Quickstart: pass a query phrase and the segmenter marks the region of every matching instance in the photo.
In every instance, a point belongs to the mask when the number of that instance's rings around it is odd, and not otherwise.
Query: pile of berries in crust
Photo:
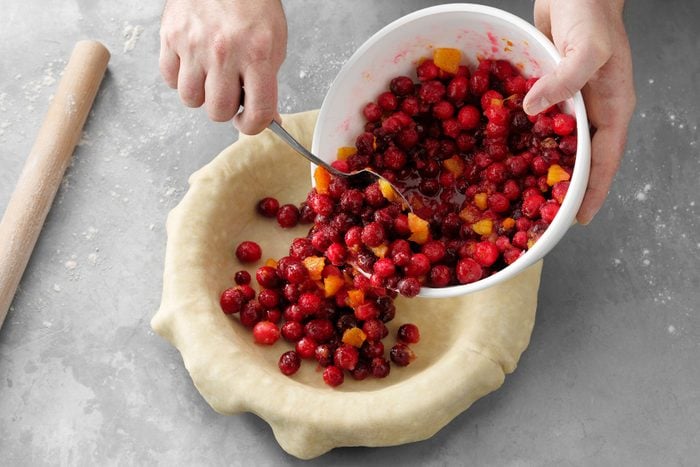
[[[389,375],[390,363],[406,367],[416,356],[408,345],[419,342],[419,329],[412,323],[402,325],[387,360],[383,340],[389,334],[385,324],[397,314],[393,301],[398,294],[412,298],[423,287],[445,287],[478,281],[513,263],[536,242],[554,219],[567,192],[577,150],[576,119],[553,106],[533,118],[522,110],[523,97],[537,78],[525,78],[509,61],[482,59],[473,71],[462,64],[459,50],[438,48],[432,57],[416,65],[417,81],[405,75],[391,79],[388,89],[363,108],[364,132],[357,136],[355,146],[339,148],[334,167],[345,172],[371,167],[399,188],[408,200],[413,212],[404,209],[389,184],[375,181],[351,182],[319,168],[314,172],[315,186],[301,205],[281,204],[274,198],[262,198],[256,207],[261,215],[275,218],[283,229],[302,223],[313,224],[307,236],[293,240],[288,256],[267,262],[254,273],[261,290],[256,296],[249,273],[240,270],[235,277],[236,285],[222,292],[221,307],[226,314],[240,313],[240,323],[252,329],[256,343],[272,345],[281,336],[295,347],[282,354],[278,363],[283,374],[291,375],[299,369],[302,359],[314,359],[323,370],[323,380],[332,387],[342,383],[346,374],[358,380]],[[238,260],[248,263],[259,261],[263,253],[258,245],[247,240],[237,247]]]

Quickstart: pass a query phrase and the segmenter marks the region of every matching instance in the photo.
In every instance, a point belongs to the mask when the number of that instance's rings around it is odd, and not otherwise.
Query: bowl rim
[[[521,255],[516,261],[491,275],[475,282],[440,288],[422,286],[418,296],[426,298],[449,298],[474,292],[485,289],[515,276],[542,258],[558,244],[568,229],[573,224],[587,187],[590,168],[590,137],[586,109],[580,90],[570,99],[577,123],[577,148],[576,159],[568,191],[556,217],[535,244]],[[561,56],[552,42],[532,24],[514,14],[495,7],[472,3],[452,3],[429,7],[412,12],[389,23],[369,37],[352,55],[344,64],[329,87],[321,107],[312,140],[312,152],[318,153],[320,142],[326,114],[331,112],[326,103],[339,85],[340,78],[360,60],[366,52],[389,33],[412,22],[430,15],[446,13],[474,13],[489,16],[506,22],[523,31],[542,47],[555,66],[561,61]],[[312,176],[315,167],[312,163],[311,168]]]

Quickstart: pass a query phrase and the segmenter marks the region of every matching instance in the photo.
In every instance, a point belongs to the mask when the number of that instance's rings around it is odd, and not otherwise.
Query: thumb
[[[592,43],[588,43],[578,47],[572,47],[568,49],[555,69],[538,80],[526,95],[523,104],[524,111],[530,115],[535,115],[545,110],[549,107],[571,97],[582,88],[591,78],[611,57],[611,49]]]

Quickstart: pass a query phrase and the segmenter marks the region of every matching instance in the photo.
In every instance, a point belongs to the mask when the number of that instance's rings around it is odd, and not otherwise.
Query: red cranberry
[[[314,356],[318,363],[321,367],[325,367],[329,366],[332,362],[333,356],[333,351],[331,347],[327,344],[321,344],[316,347],[315,351]]]
[[[407,277],[400,280],[398,284],[398,290],[400,294],[406,297],[415,297],[420,291],[420,283],[417,278],[411,277]]]
[[[254,299],[256,294],[255,290],[251,287],[248,285],[244,284],[238,287],[240,289],[244,296],[245,301],[249,301]]]
[[[332,264],[338,266],[344,264],[346,255],[346,248],[340,243],[337,242],[330,245],[326,251],[325,255]]]
[[[539,216],[539,210],[542,204],[544,204],[546,200],[542,195],[538,194],[533,194],[524,198],[521,209],[523,214],[529,218],[534,219]]]
[[[375,318],[365,320],[365,321],[362,325],[362,331],[367,335],[367,340],[372,341],[379,341],[388,334],[388,330],[382,321]]]
[[[406,366],[412,362],[416,357],[414,352],[405,344],[401,343],[397,343],[391,348],[390,353],[390,357],[392,362],[399,366]]]
[[[303,202],[300,206],[299,211],[300,209],[300,218],[299,220],[301,223],[308,224],[313,222],[316,214],[306,202]],[[350,169],[344,170],[339,169],[341,168],[336,167],[339,171],[340,170],[347,173]]]
[[[357,306],[354,311],[355,316],[358,320],[363,321],[374,319],[379,317],[380,310],[374,302],[371,301],[367,301]]]
[[[483,241],[476,244],[474,254],[474,260],[482,266],[487,267],[492,265],[498,258],[500,254],[499,250],[495,244],[489,241]]]
[[[489,84],[489,74],[478,70],[471,76],[469,84],[469,88],[471,92],[475,96],[480,96],[488,90]]]
[[[260,344],[267,345],[272,345],[278,340],[280,336],[280,332],[277,326],[273,323],[269,321],[260,321],[254,325],[253,330],[253,336],[256,342]]]
[[[277,220],[279,224],[282,228],[291,228],[296,226],[299,220],[300,215],[299,210],[295,205],[291,204],[285,204],[279,208],[277,215]]]
[[[481,119],[481,112],[475,107],[471,105],[466,105],[460,109],[457,117],[460,124],[463,129],[467,130],[471,130],[475,129],[479,126]]]
[[[399,76],[392,79],[389,86],[391,91],[398,96],[408,96],[414,92],[414,84],[411,78],[406,76]]]
[[[572,133],[576,127],[576,122],[575,118],[571,115],[563,113],[558,113],[553,116],[552,121],[552,128],[554,133],[560,136],[566,136]]]
[[[364,226],[361,233],[361,238],[363,243],[369,247],[375,247],[381,245],[385,240],[386,236],[385,231],[382,225],[378,222],[371,222]]]
[[[467,76],[455,76],[450,82],[447,87],[447,98],[454,103],[458,103],[464,100],[467,97],[469,81]]]
[[[532,132],[536,135],[540,137],[546,137],[552,134],[553,130],[553,122],[552,118],[544,114],[539,114],[532,128]]]
[[[303,359],[310,358],[314,357],[315,351],[317,344],[313,339],[307,336],[305,336],[296,342],[295,346],[295,350],[299,356]]]
[[[311,196],[309,200],[309,205],[314,212],[318,214],[326,216],[332,214],[334,207],[334,203],[331,197],[327,195],[320,194],[316,194]]]
[[[307,292],[300,295],[297,303],[301,311],[305,315],[312,315],[317,313],[320,311],[323,301],[323,299],[316,294],[311,292]]]
[[[269,289],[278,287],[280,284],[280,278],[276,269],[270,266],[262,266],[256,270],[256,281],[263,287]]]
[[[392,260],[388,258],[381,258],[374,263],[373,268],[373,273],[382,278],[388,278],[394,275],[396,272],[395,266]]]
[[[365,118],[368,122],[377,122],[381,119],[382,115],[382,110],[380,106],[373,102],[369,102],[363,109],[363,114]]]
[[[421,81],[427,81],[436,79],[438,77],[440,70],[435,64],[432,60],[428,59],[423,61],[416,69],[418,79]]]
[[[237,246],[235,253],[238,260],[244,263],[250,263],[258,261],[262,255],[262,250],[260,246],[256,243],[252,241],[243,241]]]
[[[358,362],[359,358],[359,354],[358,349],[348,344],[344,344],[335,349],[333,361],[336,366],[342,369],[346,370],[350,370],[354,369]]]
[[[430,269],[430,260],[427,255],[421,253],[417,253],[411,256],[409,263],[405,268],[405,272],[406,276],[413,277],[419,277],[424,275],[428,273]]]
[[[301,323],[305,316],[298,305],[295,303],[286,307],[283,312],[283,316],[286,321],[298,322]]]
[[[243,305],[243,307],[240,313],[240,321],[243,326],[251,328],[262,319],[263,314],[263,310],[261,306],[257,301],[251,300]]]
[[[556,201],[550,201],[543,204],[540,208],[540,215],[543,221],[549,224],[551,224],[559,210],[560,206]]]
[[[343,383],[344,379],[344,374],[342,370],[336,366],[330,365],[325,368],[322,375],[324,382],[328,385],[332,387],[336,387]]]
[[[237,285],[246,285],[250,283],[251,281],[251,276],[249,272],[244,270],[241,270],[236,272],[234,276],[234,280]]]
[[[376,378],[383,378],[387,376],[390,372],[390,365],[388,361],[382,357],[373,358],[370,364],[371,374]]]
[[[279,202],[277,199],[270,197],[265,197],[258,202],[257,207],[257,211],[262,215],[269,218],[275,218],[280,206]]]
[[[435,80],[431,80],[423,83],[418,92],[418,95],[421,100],[426,103],[433,104],[438,102],[445,96],[446,92],[445,86],[439,81]]]
[[[313,319],[304,325],[304,329],[305,335],[317,342],[324,343],[330,340],[334,336],[335,332],[333,323],[328,319]]]
[[[429,273],[429,284],[434,287],[445,287],[449,285],[451,281],[451,270],[448,266],[444,265],[437,265],[432,267]]]
[[[281,334],[284,339],[290,342],[296,342],[303,337],[304,327],[300,322],[296,321],[287,321],[282,325],[281,330]]]
[[[222,309],[225,314],[233,314],[239,312],[247,300],[244,295],[240,288],[236,287],[237,288],[229,288],[223,291],[220,297],[220,305]]]
[[[398,100],[396,96],[391,92],[387,91],[379,95],[377,99],[377,103],[382,110],[388,111],[392,111],[397,109],[398,105]]]
[[[510,76],[504,80],[504,86],[506,93],[510,95],[517,94],[523,95],[527,92],[526,85],[526,79],[519,75],[514,76]]]
[[[289,351],[282,354],[277,365],[282,373],[288,376],[293,374],[297,372],[301,365],[301,361],[297,353],[293,351]]]
[[[453,105],[449,101],[443,100],[438,102],[433,105],[432,112],[434,117],[440,120],[446,120],[452,117],[455,110]]]
[[[399,327],[397,336],[399,341],[405,343],[413,344],[418,343],[420,339],[420,335],[419,328],[414,324],[410,323],[406,323]]]
[[[258,301],[263,308],[263,309],[268,310],[275,308],[279,305],[280,299],[280,295],[276,290],[270,289],[263,289],[258,295]]]
[[[562,204],[568,190],[570,182],[568,181],[563,181],[561,182],[557,182],[552,188],[552,197],[560,204]]]
[[[354,369],[350,371],[351,376],[356,380],[363,380],[367,378],[370,374],[370,369],[369,364],[361,360]]]
[[[384,344],[380,341],[366,341],[363,345],[361,349],[361,355],[365,358],[369,360],[379,357],[383,357],[385,349]]]
[[[476,261],[470,258],[463,258],[458,261],[456,269],[456,276],[459,283],[466,284],[478,281],[483,275],[483,268]]]
[[[510,202],[508,198],[504,194],[496,192],[488,196],[487,200],[489,209],[497,213],[504,213],[510,209]]]

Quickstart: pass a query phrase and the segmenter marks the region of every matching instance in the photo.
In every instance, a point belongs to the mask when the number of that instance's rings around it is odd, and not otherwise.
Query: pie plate
[[[152,328],[179,350],[196,388],[215,411],[224,414],[254,412],[270,425],[281,448],[298,458],[309,459],[341,446],[383,446],[403,444],[429,438],[478,399],[500,387],[506,374],[513,372],[529,341],[534,322],[541,267],[541,260],[506,282],[465,296],[436,299],[396,299],[397,317],[388,324],[390,335],[384,340],[387,348],[394,344],[397,326],[411,321],[421,329],[421,341],[411,346],[418,358],[407,367],[393,366],[387,378],[356,381],[349,377],[337,389],[325,385],[314,362],[304,361],[299,372],[290,377],[281,374],[277,364],[280,355],[292,347],[282,339],[270,347],[255,344],[250,330],[242,326],[237,317],[223,314],[218,301],[222,291],[232,285],[234,272],[246,268],[235,258],[234,249],[242,240],[254,240],[263,247],[261,263],[247,267],[252,272],[267,259],[285,256],[293,238],[306,235],[309,226],[286,230],[255,212],[256,201],[266,196],[274,196],[282,203],[299,203],[310,190],[309,165],[268,130],[254,137],[244,136],[191,176],[189,191],[167,218],[167,241],[161,306],[151,321]],[[308,148],[318,111],[283,116],[284,126]]]

